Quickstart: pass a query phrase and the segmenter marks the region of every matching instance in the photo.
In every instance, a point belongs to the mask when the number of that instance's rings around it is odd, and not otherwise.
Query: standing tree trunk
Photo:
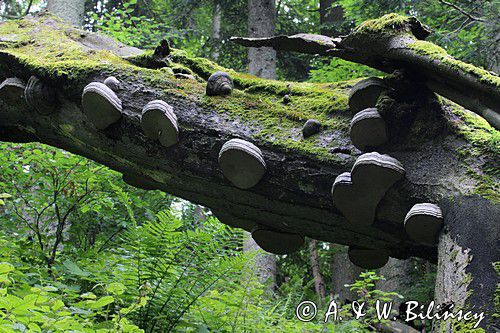
[[[321,30],[321,34],[329,36],[337,36],[340,32],[337,26],[342,23],[343,19],[344,11],[342,5],[334,5],[337,0],[320,0],[319,7],[320,18]]]
[[[346,285],[354,283],[362,271],[362,269],[356,266],[349,260],[347,252],[347,247],[339,245],[332,245],[331,250],[333,252],[331,262],[332,282],[331,286],[332,290],[331,292],[332,298],[337,299],[338,301],[343,303],[355,300],[357,299],[358,295],[350,290]]]
[[[315,240],[311,240],[309,245],[311,258],[311,265],[313,273],[315,288],[315,290],[319,298],[322,300],[326,297],[326,290],[324,281],[323,277],[321,273],[319,260],[317,246],[319,241]]]
[[[259,37],[265,37],[273,35],[275,31],[276,12],[274,0],[248,0],[248,7],[249,14],[248,19],[248,34],[250,38]],[[272,47],[265,47],[263,48],[250,48],[248,52],[249,65],[248,66],[248,72],[253,75],[263,78],[272,79],[276,79],[276,65],[277,61],[276,52]]]
[[[67,22],[71,24],[79,27],[83,26],[84,21],[85,7],[85,0],[47,0],[47,7],[48,11],[52,13]]]
[[[219,57],[220,34],[221,32],[222,9],[221,5],[220,0],[214,0],[213,9],[212,20],[212,24],[211,43],[212,49],[211,58],[215,61],[217,61]]]

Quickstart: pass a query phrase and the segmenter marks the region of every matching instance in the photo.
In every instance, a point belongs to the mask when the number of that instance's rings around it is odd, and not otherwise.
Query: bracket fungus
[[[39,113],[43,115],[48,115],[54,112],[58,106],[58,101],[54,89],[48,85],[44,83],[34,76],[31,76],[26,85],[24,94],[25,100],[29,107],[33,108]]]
[[[380,146],[386,143],[388,139],[386,124],[384,120],[376,108],[368,108],[356,114],[352,119],[350,125],[350,137],[352,142],[355,147],[363,151],[365,151],[371,148]]]
[[[382,267],[388,262],[389,258],[389,251],[384,249],[370,249],[354,247],[349,247],[348,252],[348,256],[351,262],[355,265],[361,268],[366,269],[377,269]]]
[[[21,79],[17,78],[6,78],[0,85],[0,98],[4,101],[9,104],[15,104],[18,100],[22,99],[24,94],[25,88],[25,83]]]
[[[361,81],[354,85],[349,94],[348,103],[351,111],[353,115],[367,108],[374,107],[376,104],[378,99],[383,92],[389,89],[389,88],[382,79],[376,77],[372,77]]]
[[[114,76],[110,76],[104,80],[104,84],[114,91],[116,91],[120,89],[121,88],[121,84],[119,80],[115,77]]]
[[[279,255],[288,254],[295,252],[301,248],[304,245],[305,239],[303,236],[297,234],[273,230],[258,226],[252,232],[252,236],[256,243],[263,249],[268,252]]]
[[[209,77],[206,87],[206,94],[209,96],[223,96],[231,94],[234,86],[232,78],[226,73],[221,71],[217,71]]]
[[[251,143],[240,139],[231,139],[223,145],[219,153],[218,162],[223,174],[232,184],[241,189],[249,189],[256,185],[263,177],[266,171],[266,164],[260,149]]]
[[[82,96],[82,103],[83,111],[87,117],[94,125],[97,129],[102,130],[106,128],[120,119],[122,115],[122,102],[110,88],[104,84],[99,82],[92,82],[84,88]]]
[[[378,153],[368,153],[360,156],[356,161],[350,173],[346,172],[337,176],[332,187],[332,195],[334,204],[350,223],[358,225],[370,225],[374,222],[376,210],[379,203],[389,188],[399,180],[403,178],[405,172],[403,167],[399,161],[387,155],[382,155]]]
[[[437,242],[440,230],[443,224],[443,219],[440,207],[431,203],[421,203],[413,206],[405,217],[404,223],[406,231],[410,238],[417,242],[431,245]]]
[[[164,147],[170,147],[178,142],[178,133],[179,133],[176,114],[175,116],[173,107],[161,100],[153,100],[144,106],[141,117],[141,126],[146,136],[153,140],[158,140]]]
[[[321,124],[318,120],[312,119],[310,119],[306,121],[302,130],[303,136],[305,138],[307,138],[311,136],[320,132],[321,128]]]

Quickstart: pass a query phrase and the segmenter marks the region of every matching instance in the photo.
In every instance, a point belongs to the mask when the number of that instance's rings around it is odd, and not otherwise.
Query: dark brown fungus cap
[[[219,71],[211,75],[207,81],[206,90],[206,94],[209,96],[222,96],[231,94],[233,87],[233,81],[229,74]]]
[[[224,144],[220,151],[218,161],[223,174],[235,186],[242,189],[248,189],[256,185],[263,177],[266,171],[266,165],[261,150],[252,143],[239,139],[232,139]]]
[[[389,251],[382,249],[369,249],[354,247],[349,247],[348,252],[348,256],[351,262],[355,265],[361,268],[366,269],[377,269],[382,267],[388,262],[389,258]]]
[[[256,243],[264,250],[268,252],[280,255],[293,253],[299,250],[304,244],[305,240],[303,236],[297,234],[274,230],[259,226],[252,231],[252,236]]]
[[[437,242],[439,234],[443,224],[443,219],[440,207],[431,203],[421,203],[413,206],[405,217],[405,229],[410,238],[417,242],[430,245],[434,244]]]
[[[400,162],[389,156],[376,153],[368,153],[360,156],[356,161],[352,169],[351,173],[343,173],[336,178],[332,187],[332,195],[334,204],[349,222],[358,225],[371,225],[374,221],[377,206],[387,191],[392,185],[403,177],[405,172]]]
[[[144,177],[139,177],[127,174],[124,174],[122,178],[125,183],[129,185],[140,189],[147,190],[157,190],[158,188],[157,183],[154,181],[148,178]]]
[[[6,78],[0,85],[0,99],[9,104],[15,104],[23,98],[25,89],[25,83],[21,79],[17,78]]]
[[[350,137],[354,146],[362,151],[365,151],[371,148],[377,147],[387,143],[388,139],[386,124],[384,120],[376,108],[368,108],[358,113],[352,118],[350,128]]]
[[[383,92],[389,89],[388,87],[382,79],[375,77],[370,78],[366,79],[359,82],[352,88],[350,92],[348,101],[349,107],[353,115],[367,108],[373,107],[376,105],[377,101],[381,94]]]
[[[97,129],[102,130],[106,128],[120,119],[122,115],[122,102],[110,88],[104,84],[99,82],[92,82],[84,88],[82,96],[82,103],[83,111],[87,117],[94,125]]]
[[[52,113],[56,110],[59,105],[56,95],[56,93],[54,89],[34,76],[31,76],[27,83],[24,94],[25,100],[29,107],[35,110],[39,113],[43,115],[48,115]]]
[[[178,134],[179,132],[177,122],[177,118],[171,105],[161,100],[155,100],[148,103],[142,110],[141,122],[141,126],[146,136],[153,140],[158,140],[163,146],[168,147],[175,145],[178,141]]]
[[[312,119],[308,119],[310,120],[307,120],[303,127],[302,131],[304,138],[308,138],[309,137],[320,132],[321,128],[321,124],[318,120]]]

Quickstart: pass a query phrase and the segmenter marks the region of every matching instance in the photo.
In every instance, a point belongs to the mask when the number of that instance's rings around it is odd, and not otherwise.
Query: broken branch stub
[[[50,86],[41,81],[35,76],[31,76],[27,83],[24,94],[25,100],[29,107],[35,109],[39,113],[43,115],[48,115],[52,113],[56,110],[58,106],[58,102],[55,90]]]
[[[83,111],[87,117],[94,125],[97,129],[101,130],[105,129],[120,119],[122,115],[122,102],[110,88],[104,84],[99,82],[92,82],[84,88],[82,96],[82,105]]]
[[[366,151],[372,148],[378,147],[388,142],[388,134],[386,124],[384,120],[376,108],[368,108],[356,114],[352,119],[350,125],[350,137],[354,146],[362,151]]]
[[[231,139],[223,145],[220,151],[218,161],[219,161],[219,165],[225,177],[238,188],[247,189],[254,187],[263,177],[266,171],[266,164],[260,149],[251,143],[240,139]]]
[[[377,206],[389,188],[393,186],[397,181],[403,178],[405,172],[403,167],[399,161],[387,155],[382,155],[378,153],[368,153],[360,156],[356,161],[352,169],[351,173],[346,172],[337,176],[332,187],[332,195],[334,204],[350,223],[363,226],[370,225],[374,222]]]
[[[18,78],[6,78],[0,85],[0,99],[7,103],[11,105],[16,103],[23,98],[24,93],[25,89],[25,85],[24,81]]]
[[[405,229],[410,238],[417,242],[431,245],[436,243],[438,239],[440,230],[441,230],[443,223],[442,213],[440,207],[431,203],[420,203],[422,204],[417,204],[412,207],[406,216],[404,221]]]
[[[388,262],[389,258],[389,251],[384,249],[369,249],[353,247],[349,247],[348,252],[348,256],[351,262],[355,265],[364,269],[377,269],[382,267]]]
[[[148,103],[142,110],[141,122],[141,126],[146,136],[153,140],[158,140],[163,146],[168,147],[175,145],[178,141],[178,133],[179,133],[176,114],[175,116],[173,107],[161,100],[155,100]]]
[[[274,230],[269,229],[259,226],[252,231],[252,236],[256,243],[264,250],[271,253],[280,255],[289,254],[298,251],[304,244],[305,240],[303,236],[297,234]]]

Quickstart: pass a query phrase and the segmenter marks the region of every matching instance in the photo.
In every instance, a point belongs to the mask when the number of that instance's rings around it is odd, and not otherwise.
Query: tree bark
[[[275,0],[248,0],[248,33],[249,37],[263,37],[272,35],[275,31],[276,9],[275,9]],[[249,73],[262,78],[276,79],[276,52],[273,48],[267,47],[262,48],[250,48],[248,52],[248,57],[249,61],[248,70]]]
[[[318,252],[317,248],[318,244],[317,240],[311,240],[309,245],[310,253],[311,267],[312,269],[316,293],[322,301],[326,296],[326,289],[324,280],[322,275],[319,261]]]
[[[321,30],[321,34],[329,36],[334,36],[339,34],[339,30],[336,26],[342,23],[344,11],[342,5],[334,5],[336,2],[336,0],[319,0],[319,7]]]
[[[8,99],[0,98],[0,140],[15,142],[41,142],[90,158],[130,177],[134,177],[156,188],[210,208],[224,223],[252,230],[256,224],[328,242],[390,251],[391,257],[402,259],[414,256],[437,261],[437,247],[416,243],[406,235],[403,224],[405,215],[416,202],[432,202],[441,205],[450,240],[464,251],[469,248],[473,258],[464,268],[471,278],[466,287],[472,294],[464,304],[484,308],[492,323],[492,292],[496,287],[491,264],[500,261],[498,249],[498,174],[491,172],[498,163],[498,152],[492,145],[498,132],[460,107],[421,92],[426,90],[418,85],[412,87],[418,103],[412,113],[416,117],[408,128],[379,150],[398,159],[406,170],[405,177],[391,188],[378,205],[374,225],[362,226],[351,225],[333,204],[330,191],[335,177],[350,169],[361,152],[353,147],[349,138],[350,117],[346,100],[352,82],[325,85],[276,82],[258,79],[219,67],[204,59],[191,58],[181,51],[173,50],[169,59],[159,59],[152,54],[126,47],[108,38],[69,27],[46,15],[0,25],[0,78],[17,77],[26,81],[33,75],[55,92],[54,112],[48,115],[38,113],[21,99],[11,104]],[[236,137],[250,141],[261,149],[267,168],[264,178],[253,188],[246,190],[235,188],[221,173],[218,163],[218,153],[226,141]],[[102,82],[109,74],[117,77],[123,85],[116,92],[123,105],[121,119],[104,130],[98,130],[81,111],[81,93],[87,84],[94,81]],[[144,104],[159,98],[173,106],[179,125],[179,143],[167,149],[145,136],[139,123]],[[225,70],[233,76],[236,88],[232,95],[210,97],[205,94],[206,78],[216,70]],[[303,123],[309,118],[322,119],[322,132],[308,139],[301,138]],[[445,248],[446,238],[441,237],[439,270],[447,271],[445,262],[456,260]],[[441,287],[438,296],[459,289],[460,277],[447,275],[452,283]],[[197,79],[177,79],[173,73],[179,64],[191,70]],[[287,105],[278,102],[291,91],[292,102]],[[45,102],[42,89],[39,101]]]
[[[211,35],[212,53],[211,58],[215,61],[217,61],[219,57],[220,33],[221,33],[222,9],[220,0],[214,0],[213,6],[212,23],[212,31]]]
[[[331,289],[332,297],[343,303],[349,303],[352,301],[357,300],[357,296],[355,292],[350,291],[350,288],[345,285],[353,284],[363,270],[350,262],[347,252],[347,247],[339,245],[333,245],[332,251],[333,251],[331,262],[332,282]]]
[[[75,26],[82,27],[84,22],[85,6],[85,0],[47,0],[47,10],[62,19],[66,22]]]

